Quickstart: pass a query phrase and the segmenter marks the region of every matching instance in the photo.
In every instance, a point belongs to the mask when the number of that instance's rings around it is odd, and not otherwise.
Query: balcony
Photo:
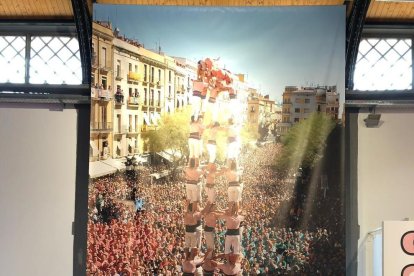
[[[156,130],[156,126],[152,125],[143,125],[141,128],[141,132],[144,132]]]
[[[91,122],[90,128],[92,132],[93,131],[108,132],[112,131],[112,122]]]
[[[135,127],[131,125],[126,129],[128,133],[129,134],[138,134],[139,130],[139,128],[140,127],[136,126]]]
[[[127,81],[130,82],[137,84],[138,84],[138,83],[141,79],[141,78],[140,74],[135,72],[129,71],[127,77]]]
[[[128,99],[128,106],[138,106],[139,104],[139,97],[131,97],[131,95]]]
[[[110,101],[112,98],[110,92],[110,90],[95,88],[91,88],[91,98],[97,100],[106,101]]]
[[[121,135],[127,132],[128,129],[127,129],[126,125],[119,125],[115,127],[114,126],[114,130],[113,128],[114,135]]]
[[[119,71],[121,70],[117,71],[116,70],[115,76],[115,80],[120,81],[123,79],[123,73],[124,75],[123,71]]]
[[[184,93],[185,91],[184,85],[179,85],[175,87],[177,93]]]
[[[124,101],[124,96],[121,94],[115,94],[114,101],[116,107],[119,107],[125,104]]]
[[[112,71],[112,69],[111,65],[105,64],[101,64],[99,69],[101,72],[106,74],[107,73],[111,71]]]

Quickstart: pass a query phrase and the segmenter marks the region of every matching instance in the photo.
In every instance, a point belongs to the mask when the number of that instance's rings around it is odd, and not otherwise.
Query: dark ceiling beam
[[[76,24],[77,31],[79,43],[81,61],[82,65],[82,74],[83,84],[90,84],[91,78],[91,42],[92,34],[91,17],[88,8],[88,4],[87,0],[71,0],[74,16],[74,20]]]
[[[345,80],[345,86],[348,91],[353,89],[353,78],[358,51],[359,44],[361,37],[364,24],[368,10],[371,0],[355,0],[350,14],[347,19],[346,40],[346,57]]]

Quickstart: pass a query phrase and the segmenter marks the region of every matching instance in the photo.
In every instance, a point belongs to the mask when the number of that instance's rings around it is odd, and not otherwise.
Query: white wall
[[[367,118],[367,112],[360,113],[358,119],[358,220],[360,227],[360,234],[358,256],[358,275],[372,275],[373,268],[372,239],[368,237],[367,233],[382,226],[382,220],[400,220],[407,217],[414,218],[414,199],[413,195],[414,187],[414,108],[408,109],[387,107],[382,109],[377,108],[376,112],[382,114],[381,118],[382,124],[379,128],[366,128],[363,119]]]
[[[76,144],[77,114],[75,109],[60,111],[50,111],[51,105],[5,104],[0,104],[0,249],[0,259],[1,275],[73,275],[73,250],[72,221],[74,221],[76,156]]]

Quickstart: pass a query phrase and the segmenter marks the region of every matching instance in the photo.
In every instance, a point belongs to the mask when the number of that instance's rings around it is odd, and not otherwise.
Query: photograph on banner
[[[344,6],[243,8],[239,7],[165,7],[95,4],[93,11],[91,115],[87,268],[87,275],[345,275],[344,187],[342,162],[345,49],[345,10]]]

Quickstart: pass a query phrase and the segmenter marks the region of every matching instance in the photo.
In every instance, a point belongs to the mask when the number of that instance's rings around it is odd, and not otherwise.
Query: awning
[[[143,115],[144,121],[146,125],[151,125],[149,118],[147,113],[144,113]]]
[[[89,177],[91,178],[95,178],[115,173],[118,169],[110,165],[105,163],[102,161],[96,161],[94,162],[90,162],[89,165]]]
[[[175,151],[171,150],[172,149],[166,149],[166,150],[159,152],[157,152],[157,154],[171,163],[176,159],[176,160],[181,158],[182,155],[181,155],[179,151]],[[173,153],[174,152],[174,155]]]
[[[125,165],[121,160],[117,159],[113,159],[109,158],[110,159],[103,160],[99,162],[105,163],[105,164],[115,168],[118,170],[125,170]]]
[[[99,155],[99,151],[97,147],[93,141],[90,141],[90,145],[92,149],[92,156],[97,156]]]

